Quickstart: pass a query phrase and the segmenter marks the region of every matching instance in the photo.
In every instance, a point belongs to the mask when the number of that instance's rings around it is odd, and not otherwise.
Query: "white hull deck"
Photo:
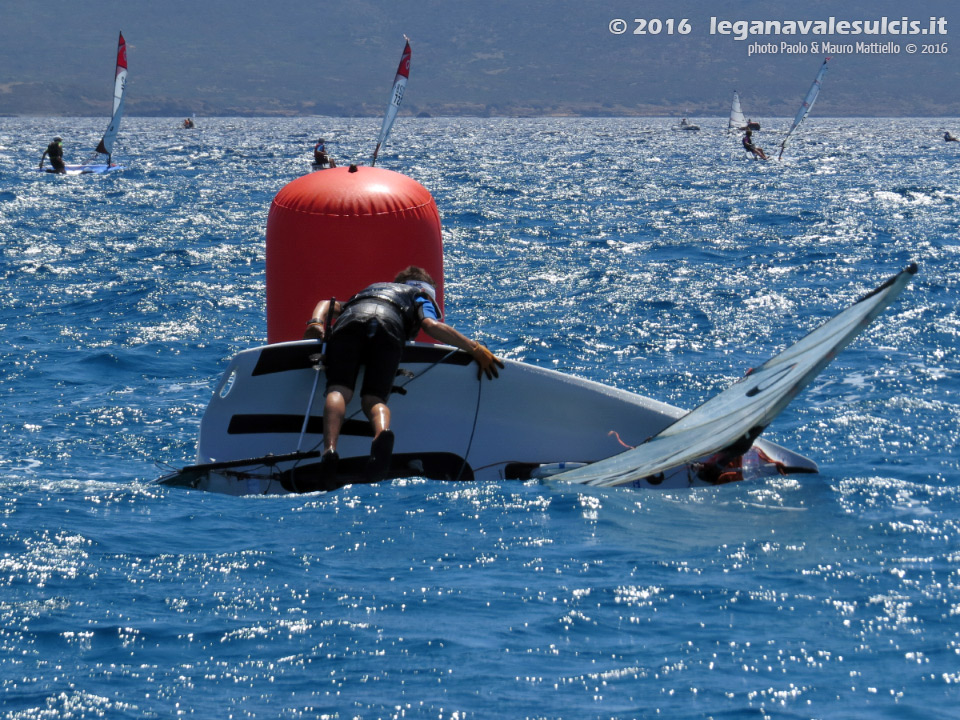
[[[591,463],[625,451],[614,432],[626,443],[639,444],[686,413],[679,408],[629,392],[522,363],[507,360],[498,380],[478,382],[477,368],[468,355],[445,346],[415,343],[408,345],[390,402],[395,436],[394,464],[388,477],[424,477],[447,480],[510,480],[541,476],[550,471],[539,466],[557,463]],[[317,341],[297,341],[254,348],[235,355],[218,385],[202,420],[196,465],[160,479],[159,483],[236,495],[297,492],[319,489],[316,470],[322,445],[324,372],[313,368],[321,347]],[[756,476],[818,471],[815,462],[760,438],[742,457],[722,466],[701,462],[686,464],[664,474],[634,482],[632,487],[673,488],[718,484]],[[348,409],[338,449],[341,457],[339,483],[363,482],[362,466],[369,452],[372,433],[355,397]]]
[[[123,170],[123,166],[116,164],[109,164],[100,163],[98,164],[69,164],[65,165],[66,172],[59,174],[74,175],[97,174],[103,174]],[[42,172],[50,174],[56,174],[52,167],[37,168],[37,172]]]

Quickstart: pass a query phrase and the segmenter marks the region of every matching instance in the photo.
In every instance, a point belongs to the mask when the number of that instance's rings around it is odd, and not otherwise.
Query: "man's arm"
[[[423,331],[436,340],[468,352],[478,364],[478,380],[484,372],[490,380],[499,376],[497,368],[504,368],[504,363],[483,345],[468,338],[451,326],[432,318],[425,318],[421,326]]]
[[[324,339],[327,316],[331,312],[329,300],[324,300],[317,303],[310,320],[308,321],[307,328],[302,339]],[[335,302],[333,310],[333,318],[337,317],[342,310],[341,303]]]

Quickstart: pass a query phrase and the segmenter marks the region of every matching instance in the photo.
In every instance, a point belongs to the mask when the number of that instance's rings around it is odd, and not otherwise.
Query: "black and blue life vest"
[[[374,318],[387,323],[395,332],[399,339],[413,340],[421,328],[423,317],[418,300],[422,298],[431,303],[440,317],[439,307],[430,295],[422,289],[410,285],[395,283],[377,283],[369,286],[352,297],[344,304],[340,317],[337,322],[338,326],[346,325],[354,321],[363,321]]]

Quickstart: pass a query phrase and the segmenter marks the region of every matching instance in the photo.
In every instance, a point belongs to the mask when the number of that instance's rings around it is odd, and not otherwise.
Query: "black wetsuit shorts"
[[[373,313],[342,324],[343,318],[338,322],[328,341],[325,361],[328,393],[332,386],[341,386],[354,390],[361,365],[365,370],[360,396],[375,396],[385,403],[392,390],[402,355],[405,342],[388,318]]]

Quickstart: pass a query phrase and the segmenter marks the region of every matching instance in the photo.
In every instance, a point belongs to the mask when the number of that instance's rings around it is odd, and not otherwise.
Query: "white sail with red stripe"
[[[127,58],[125,41],[121,32],[119,36],[116,66],[113,105],[113,111],[109,125],[96,149],[96,153],[107,154],[109,162],[113,147],[123,114],[125,87],[127,75]]]
[[[372,159],[372,165],[375,165],[379,152],[391,129],[398,112],[409,76],[411,53],[409,38],[405,37],[405,44],[393,86],[390,99]]]

